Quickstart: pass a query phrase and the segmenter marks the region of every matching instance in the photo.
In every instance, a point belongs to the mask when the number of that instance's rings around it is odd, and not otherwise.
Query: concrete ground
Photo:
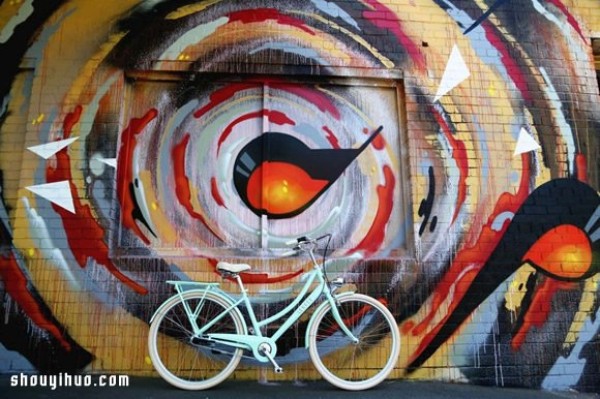
[[[294,382],[262,383],[254,381],[241,381],[227,380],[222,384],[208,391],[183,391],[171,386],[159,378],[139,377],[129,377],[129,386],[117,387],[102,387],[96,375],[90,383],[97,386],[85,387],[79,386],[54,388],[46,386],[12,387],[11,383],[17,382],[13,376],[0,374],[0,398],[20,399],[51,398],[71,399],[106,398],[112,399],[123,398],[171,399],[184,398],[206,399],[261,398],[277,398],[292,399],[301,398],[318,399],[322,398],[333,399],[339,398],[382,399],[412,398],[435,399],[560,399],[600,399],[600,394],[569,392],[556,392],[510,388],[486,387],[464,384],[456,384],[439,382],[387,381],[368,391],[356,392],[342,391],[322,381],[314,381],[303,383]]]

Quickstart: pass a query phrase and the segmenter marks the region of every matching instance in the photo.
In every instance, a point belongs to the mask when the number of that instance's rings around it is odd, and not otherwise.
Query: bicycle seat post
[[[242,295],[246,295],[247,293],[246,289],[241,278],[239,274],[235,274],[232,276],[236,281],[237,283],[240,288]]]

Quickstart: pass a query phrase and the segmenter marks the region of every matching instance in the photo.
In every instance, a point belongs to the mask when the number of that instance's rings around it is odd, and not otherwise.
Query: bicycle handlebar
[[[302,236],[298,238],[290,240],[285,243],[288,246],[293,246],[295,247],[302,244],[307,243],[316,243],[321,240],[325,238],[327,238],[331,236],[331,234],[326,234],[314,239],[310,239],[312,238],[306,236]]]
[[[285,244],[285,245],[289,246],[293,246],[297,245],[301,242],[309,240],[306,236],[301,236],[301,237],[287,241]]]
[[[331,237],[331,234],[326,234],[321,236],[314,239],[306,236],[302,236],[295,239],[290,240],[285,243],[288,247],[289,246],[293,248],[289,251],[281,255],[283,256],[289,256],[293,255],[299,251],[303,250],[304,251],[308,251],[314,249],[316,246],[317,242],[323,239]]]

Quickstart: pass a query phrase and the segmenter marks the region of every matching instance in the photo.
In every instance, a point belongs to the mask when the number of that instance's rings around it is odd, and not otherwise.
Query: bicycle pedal
[[[274,372],[278,374],[282,374],[284,372],[283,368],[279,367],[275,367],[274,370]]]

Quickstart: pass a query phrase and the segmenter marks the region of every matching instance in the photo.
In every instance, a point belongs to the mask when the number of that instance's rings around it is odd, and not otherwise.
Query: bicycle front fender
[[[306,330],[305,343],[305,348],[309,348],[309,333],[311,330],[312,326],[315,322],[315,318],[314,315],[318,314],[323,308],[330,304],[329,300],[326,300],[318,306],[316,310],[313,312],[313,316],[310,320]],[[352,291],[347,291],[341,293],[337,295],[333,295],[333,300],[342,298],[356,294],[356,292]]]

